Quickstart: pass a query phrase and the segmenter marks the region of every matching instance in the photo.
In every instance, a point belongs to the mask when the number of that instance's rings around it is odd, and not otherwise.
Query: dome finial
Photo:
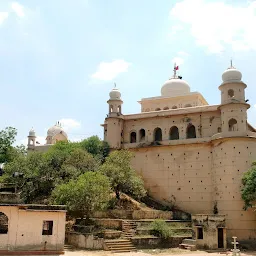
[[[116,88],[116,83],[114,83],[114,88]]]
[[[233,66],[233,61],[231,57],[230,62],[230,67],[231,69],[236,67]]]
[[[174,70],[173,68],[174,75],[173,73],[173,78],[177,78],[176,73],[177,70],[179,70],[179,66],[176,65],[176,61],[174,64]]]

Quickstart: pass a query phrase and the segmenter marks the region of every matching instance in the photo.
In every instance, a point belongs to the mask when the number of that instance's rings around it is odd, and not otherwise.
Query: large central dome
[[[165,82],[161,89],[161,95],[165,97],[172,97],[184,95],[190,93],[190,88],[187,82],[181,79],[177,78],[171,78]]]

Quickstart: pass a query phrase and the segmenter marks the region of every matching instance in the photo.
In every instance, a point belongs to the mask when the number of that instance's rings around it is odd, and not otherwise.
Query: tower
[[[105,118],[104,131],[104,138],[109,144],[111,148],[115,148],[116,149],[121,148],[123,133],[123,118],[121,109],[123,102],[121,99],[121,95],[115,84],[115,86],[111,91],[109,94],[110,98],[107,102],[109,105],[109,112],[106,119]]]
[[[35,147],[36,141],[36,137],[34,129],[33,128],[29,131],[28,140],[28,149],[34,149]]]
[[[223,83],[218,87],[221,92],[221,104],[219,108],[221,112],[222,137],[242,136],[246,136],[247,130],[247,109],[251,106],[245,102],[245,89],[247,86],[242,80],[242,75],[240,71],[234,68],[231,60],[231,66],[223,73],[222,77]]]

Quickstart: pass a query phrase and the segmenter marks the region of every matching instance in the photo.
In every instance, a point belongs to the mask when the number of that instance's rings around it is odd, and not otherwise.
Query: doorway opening
[[[222,228],[218,228],[218,248],[224,248],[224,229]]]

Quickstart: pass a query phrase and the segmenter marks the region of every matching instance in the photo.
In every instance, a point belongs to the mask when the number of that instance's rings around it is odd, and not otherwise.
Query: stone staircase
[[[130,239],[136,234],[136,230],[137,226],[136,222],[135,222],[131,220],[123,220],[122,223],[122,237],[126,239]]]
[[[184,249],[189,249],[191,251],[195,251],[196,249],[196,240],[190,239],[183,239],[182,243],[180,245],[179,243],[179,248]]]
[[[68,251],[73,249],[73,246],[68,244],[65,244],[64,247],[64,251]]]
[[[105,250],[108,250],[112,252],[113,253],[130,252],[135,252],[136,250],[136,249],[132,243],[130,239],[114,239],[110,240],[105,240]]]

